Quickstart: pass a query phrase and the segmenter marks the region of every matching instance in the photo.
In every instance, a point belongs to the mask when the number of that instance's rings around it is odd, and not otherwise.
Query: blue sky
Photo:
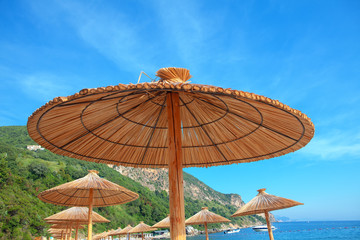
[[[306,205],[274,212],[274,214],[305,220],[347,220],[360,219],[360,124],[360,2],[356,0],[320,1],[199,1],[195,0],[167,1],[20,1],[0,1],[0,126],[25,125],[30,114],[49,100],[57,96],[66,96],[87,88],[137,82],[141,70],[153,77],[158,68],[171,66],[188,68],[193,76],[192,82],[214,85],[257,93],[280,101],[307,114],[315,124],[315,137],[306,147],[294,153],[278,158],[251,163],[217,167],[185,169],[190,173],[218,191],[226,193],[239,193],[246,202],[256,195],[256,189],[267,187],[268,193],[294,199]]]

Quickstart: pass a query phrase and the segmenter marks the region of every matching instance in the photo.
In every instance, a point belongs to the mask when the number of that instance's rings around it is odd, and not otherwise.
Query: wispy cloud
[[[70,85],[66,85],[63,80],[56,76],[48,73],[35,73],[35,74],[20,76],[18,78],[22,91],[29,96],[34,99],[44,101],[48,101],[52,99],[57,96],[67,93],[74,89]]]
[[[332,131],[331,134],[327,134],[327,136],[316,137],[304,148],[300,152],[301,154],[310,155],[316,158],[311,158],[322,161],[335,161],[341,159],[346,160],[356,159],[360,158],[360,132],[348,132]]]

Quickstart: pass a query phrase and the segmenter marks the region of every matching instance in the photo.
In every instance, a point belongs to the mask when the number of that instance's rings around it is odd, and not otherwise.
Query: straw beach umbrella
[[[65,229],[70,228],[68,227],[72,224],[71,223],[63,222],[64,223],[59,223],[51,225],[50,228],[53,229]],[[79,229],[83,229],[84,227],[83,225],[79,225],[79,223],[76,223],[75,226],[75,240],[78,240],[78,231]]]
[[[120,227],[117,229],[112,231],[110,235],[110,236],[114,237],[113,236],[119,235],[120,238],[119,232],[122,230]]]
[[[275,210],[293,207],[298,205],[302,205],[304,204],[293,200],[284,198],[269,194],[265,192],[266,188],[257,190],[259,194],[250,201],[235,212],[232,216],[233,217],[249,215],[264,213],[266,219],[269,236],[271,240],[274,240],[271,227],[271,223],[269,217],[269,212]]]
[[[120,235],[126,235],[127,234],[128,235],[128,239],[130,239],[129,234],[129,232],[133,227],[130,225],[126,226],[126,227],[117,233]]]
[[[60,224],[65,222],[71,223],[75,223],[77,227],[78,226],[82,224],[87,223],[89,218],[89,208],[85,207],[73,207],[60,212],[55,214],[44,219],[48,223],[60,223]],[[111,222],[94,211],[93,210],[91,215],[92,217],[92,222],[100,223]],[[77,239],[77,234],[78,232],[76,228],[76,230],[76,237]]]
[[[91,213],[93,207],[101,207],[122,204],[138,199],[138,194],[135,193],[123,187],[109,181],[98,176],[98,171],[90,169],[88,175],[82,178],[55,187],[42,192],[38,195],[39,199],[46,202],[58,205],[69,206],[88,206]],[[88,239],[91,240],[92,236],[92,215],[88,214]]]
[[[170,215],[168,215],[168,216],[159,222],[153,225],[152,227],[157,228],[170,228]]]
[[[142,240],[144,240],[144,232],[147,232],[156,230],[156,228],[154,228],[146,224],[142,221],[140,223],[130,230],[129,231],[128,233],[141,233],[142,235]]]
[[[206,239],[207,240],[209,239],[208,235],[208,231],[207,224],[212,223],[216,223],[231,222],[230,220],[223,217],[214,213],[210,212],[207,207],[203,207],[202,210],[186,220],[185,223],[187,225],[197,225],[204,224],[205,227]]]
[[[306,115],[276,100],[250,93],[213,86],[194,84],[187,82],[191,77],[189,70],[182,68],[162,68],[156,73],[160,80],[156,82],[112,86],[81,90],[79,93],[66,97],[58,97],[36,110],[29,118],[27,126],[30,137],[41,145],[55,153],[84,160],[102,163],[138,167],[168,168],[169,177],[170,230],[172,240],[185,239],[185,217],[182,167],[206,167],[256,161],[279,156],[295,151],[305,146],[314,135],[314,126]]]

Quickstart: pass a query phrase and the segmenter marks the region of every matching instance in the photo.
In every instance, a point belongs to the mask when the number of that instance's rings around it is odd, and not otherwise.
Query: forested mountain
[[[100,176],[127,188],[139,194],[139,199],[126,204],[101,208],[94,208],[94,210],[112,222],[94,225],[94,232],[101,232],[108,229],[123,227],[128,224],[136,225],[140,220],[151,225],[165,218],[168,213],[168,193],[162,188],[151,190],[132,179],[121,174],[114,169],[104,164],[100,164],[78,160],[54,154],[47,150],[30,151],[26,149],[27,145],[37,144],[28,136],[26,126],[14,126],[10,127],[0,127],[0,239],[30,239],[35,236],[46,236],[48,225],[44,222],[44,218],[67,208],[42,202],[36,197],[39,192],[76,179],[85,176],[90,169],[98,170]],[[209,207],[209,210],[228,218],[238,208],[230,204],[224,204],[223,200],[210,199],[206,200],[187,194],[185,198],[185,206],[187,218],[199,211],[205,206]],[[231,218],[233,224],[243,225],[264,222],[264,219],[258,216],[248,216],[239,218]],[[185,175],[192,182],[198,180],[190,175]],[[201,182],[205,188],[213,190]]]

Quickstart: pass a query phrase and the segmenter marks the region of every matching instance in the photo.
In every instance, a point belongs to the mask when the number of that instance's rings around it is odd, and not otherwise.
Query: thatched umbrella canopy
[[[207,240],[209,239],[208,234],[207,224],[212,223],[216,223],[231,222],[230,220],[223,217],[214,213],[210,212],[207,207],[203,207],[202,210],[186,220],[185,223],[187,225],[197,225],[204,224],[205,227],[206,239]]]
[[[168,216],[159,222],[153,225],[152,227],[157,228],[170,228],[170,215],[168,215]]]
[[[133,227],[130,225],[126,226],[126,227],[117,233],[120,235],[126,235],[127,234],[128,235],[128,239],[130,239],[129,234],[129,232]]]
[[[60,239],[66,239],[66,240],[71,236],[71,232],[67,227],[63,229],[48,229],[48,231],[52,236],[56,236]]]
[[[130,230],[129,231],[128,233],[141,233],[142,235],[142,240],[144,240],[144,232],[147,232],[156,230],[158,228],[154,228],[146,224],[142,221],[140,223]]]
[[[119,227],[118,229],[112,231],[109,235],[110,236],[114,236],[119,235],[120,236],[119,232],[123,229]]]
[[[137,167],[169,168],[169,195],[170,201],[171,239],[185,239],[185,218],[182,167],[206,167],[256,161],[279,156],[295,151],[305,146],[314,135],[314,126],[306,115],[276,100],[250,93],[213,86],[194,84],[188,82],[191,76],[186,68],[163,68],[156,73],[159,78],[157,82],[110,86],[91,89],[84,89],[72,96],[55,98],[34,112],[29,118],[27,126],[29,134],[36,142],[55,153],[88,161]]]
[[[72,225],[73,226],[71,222],[64,222],[60,223],[54,224],[50,226],[50,229],[56,229],[63,230],[70,229]],[[83,225],[79,225],[79,223],[76,223],[74,227],[75,229],[75,240],[79,239],[78,238],[78,229],[83,229],[84,227]]]
[[[82,224],[87,223],[89,218],[89,208],[85,207],[73,207],[60,212],[55,214],[44,219],[48,223],[60,223],[60,224],[65,222],[71,223],[75,225],[76,231],[75,237],[77,240],[78,231],[78,227]],[[92,214],[90,214],[92,218],[92,222],[99,223],[111,222],[92,210]]]
[[[266,218],[267,225],[270,239],[274,240],[271,227],[271,223],[269,217],[269,211],[277,210],[287,208],[293,207],[298,205],[302,205],[304,204],[293,200],[284,198],[269,194],[265,192],[266,188],[257,190],[259,194],[250,201],[235,212],[232,216],[233,217],[249,215],[264,213]]]
[[[99,207],[122,204],[138,199],[138,194],[135,193],[123,187],[109,181],[98,176],[98,171],[94,170],[90,170],[87,176],[58,186],[42,192],[38,196],[42,201],[58,205],[69,206],[89,206],[90,211],[91,213],[93,207]],[[91,240],[92,232],[92,215],[89,213],[88,220],[88,239]]]

